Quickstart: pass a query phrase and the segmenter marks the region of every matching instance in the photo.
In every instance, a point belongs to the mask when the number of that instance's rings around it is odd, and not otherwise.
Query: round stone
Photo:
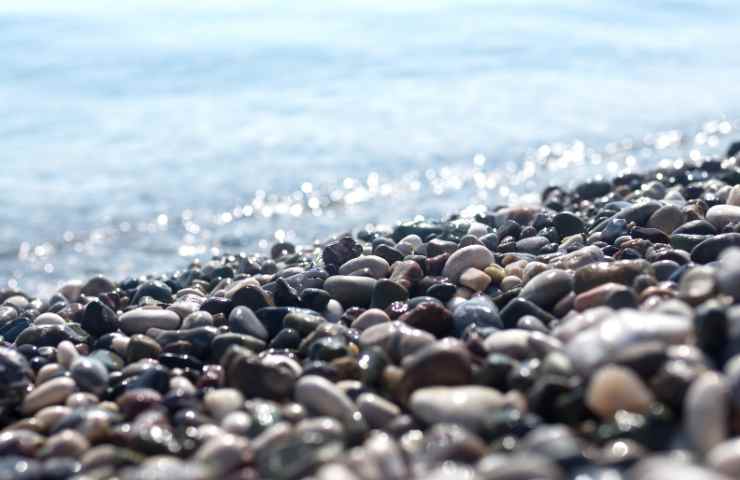
[[[469,268],[462,273],[459,280],[460,284],[476,292],[480,292],[486,290],[492,281],[491,277],[479,269],[473,268]]]
[[[114,332],[119,328],[119,319],[115,312],[109,307],[99,300],[93,300],[87,304],[81,322],[82,328],[93,336],[97,337]]]
[[[125,312],[120,318],[121,326],[121,330],[127,334],[145,333],[150,328],[156,328],[164,330],[176,330],[180,326],[181,320],[179,315],[173,311],[154,308],[138,308]]]
[[[22,413],[26,415],[30,415],[47,406],[54,405],[63,404],[67,398],[76,391],[77,387],[74,380],[68,377],[57,377],[35,387],[25,398],[21,406]]]
[[[624,367],[610,365],[600,368],[592,377],[587,390],[585,402],[589,408],[603,418],[607,419],[612,417],[618,410],[625,410],[637,413],[647,413],[654,400],[652,394],[637,375],[630,370]]]
[[[584,232],[584,223],[580,218],[571,212],[563,211],[555,215],[552,221],[554,225],[561,237],[565,237],[582,233]]]
[[[79,357],[73,361],[70,369],[70,373],[75,382],[81,390],[93,393],[100,396],[108,386],[109,375],[107,370],[103,364],[94,358],[86,357]]]
[[[544,309],[549,310],[562,298],[573,290],[573,276],[569,271],[555,269],[543,272],[531,279],[522,289],[519,296],[532,302]]]
[[[682,210],[677,205],[665,205],[654,212],[647,221],[647,226],[651,228],[655,228],[669,235],[677,228],[683,224],[685,220],[685,216]]]
[[[323,288],[335,299],[341,303],[343,307],[348,308],[352,306],[366,307],[370,305],[374,287],[375,287],[377,280],[369,277],[338,275],[335,275],[326,280]]]
[[[699,376],[690,386],[684,402],[684,427],[690,441],[696,450],[704,454],[728,438],[729,419],[729,393],[726,380],[716,372],[708,371]]]
[[[451,254],[447,260],[442,271],[442,275],[448,278],[450,281],[457,282],[464,271],[470,268],[475,268],[483,270],[495,261],[492,252],[482,245],[471,245],[460,249]]]
[[[267,330],[250,308],[245,306],[236,306],[230,313],[228,319],[229,330],[236,333],[249,335],[262,340],[269,340],[269,334]]]
[[[203,402],[205,408],[215,419],[220,420],[230,413],[234,412],[242,408],[244,401],[244,397],[240,391],[232,388],[220,388],[208,392],[204,397]]]
[[[356,271],[367,269],[373,277],[377,279],[387,277],[390,270],[390,264],[383,258],[376,255],[364,255],[350,260],[343,264],[339,269],[338,273],[341,275],[348,275]]]
[[[734,205],[721,204],[710,207],[705,216],[706,220],[713,224],[716,229],[720,231],[728,224],[734,224],[740,221],[740,206]]]
[[[507,400],[499,391],[488,387],[470,385],[449,387],[445,386],[439,386],[423,388],[416,391],[410,397],[409,408],[414,415],[427,424],[450,423],[460,425],[473,431],[480,431],[484,428],[485,422],[491,413],[506,405]]]

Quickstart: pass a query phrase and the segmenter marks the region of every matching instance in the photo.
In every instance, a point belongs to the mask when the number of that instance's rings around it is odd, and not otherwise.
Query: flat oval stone
[[[326,280],[324,284],[324,288],[335,299],[341,303],[343,307],[348,308],[352,306],[366,307],[370,305],[374,287],[375,287],[377,280],[369,277],[353,276],[335,275]]]
[[[640,226],[645,226],[645,225],[652,214],[661,208],[662,204],[659,201],[651,200],[627,207],[619,211],[614,217],[617,219],[623,219],[629,222],[634,222]]]
[[[728,438],[729,418],[729,392],[725,378],[714,371],[708,371],[699,376],[690,386],[684,402],[684,427],[691,443],[699,452],[706,453]]]
[[[390,264],[383,258],[376,255],[366,255],[357,257],[346,262],[340,267],[338,273],[341,275],[348,275],[359,270],[368,269],[373,277],[377,279],[387,277],[390,270]]]
[[[357,398],[357,404],[358,408],[368,423],[371,428],[382,429],[402,413],[400,408],[395,404],[378,395],[369,392],[360,394]]]
[[[67,322],[59,315],[55,313],[49,312],[45,312],[38,316],[34,319],[33,323],[37,325],[63,325]]]
[[[702,241],[691,250],[691,260],[697,263],[708,263],[718,259],[721,253],[726,249],[733,247],[740,247],[740,233],[726,233],[710,237]]]
[[[138,308],[125,312],[120,318],[121,326],[121,330],[127,334],[145,333],[150,328],[156,328],[164,330],[175,330],[180,326],[181,320],[179,315],[173,311],[154,308]]]
[[[412,413],[427,424],[448,423],[460,425],[473,431],[482,431],[486,420],[491,413],[506,405],[507,400],[500,392],[492,388],[480,386],[467,385],[465,386],[442,387],[438,386],[423,388],[416,391],[411,395],[409,406]]]
[[[372,326],[363,331],[359,340],[361,346],[365,348],[376,346],[380,347],[390,358],[397,362],[404,357],[434,342],[435,338],[432,334],[418,329],[413,328],[401,322],[395,321],[394,322],[384,323]]]
[[[56,346],[62,341],[67,340],[75,344],[80,343],[86,343],[90,335],[81,328],[79,324],[66,323],[63,325],[31,325],[20,333],[15,341],[16,345],[32,344],[38,347],[47,346]]]
[[[622,260],[614,262],[602,262],[589,264],[576,270],[574,277],[574,291],[578,294],[605,283],[619,283],[625,285],[631,285],[635,278],[641,274],[651,274],[653,270],[649,262],[641,259],[636,260]]]
[[[294,395],[295,400],[309,410],[317,414],[326,416],[337,419],[344,424],[350,423],[354,423],[361,415],[358,409],[348,396],[333,383],[325,378],[317,375],[306,375],[298,380],[295,386]]]
[[[707,211],[705,216],[706,220],[713,224],[716,229],[721,231],[726,225],[737,223],[740,219],[740,206],[721,204],[713,206]]]
[[[610,365],[600,368],[591,379],[586,394],[585,402],[588,407],[604,419],[611,418],[619,409],[644,414],[648,412],[654,400],[653,395],[637,375],[625,367]]]
[[[679,207],[675,205],[665,205],[654,212],[648,220],[647,227],[659,229],[667,235],[670,235],[673,231],[684,223],[685,219],[685,215]]]
[[[549,263],[553,268],[567,270],[575,270],[588,264],[598,262],[604,259],[604,255],[601,249],[595,246],[591,245],[579,249],[567,254],[552,259]]]
[[[68,377],[57,377],[42,384],[33,389],[25,398],[21,406],[21,410],[24,415],[31,415],[43,408],[52,405],[62,404],[70,395],[76,391],[77,387],[74,380]]]
[[[352,322],[351,327],[361,332],[372,326],[384,323],[390,323],[390,318],[386,312],[377,308],[371,308],[361,314]]]
[[[458,281],[461,274],[469,268],[476,268],[480,270],[484,270],[488,266],[494,262],[494,258],[492,252],[482,245],[472,245],[462,248],[451,254],[443,268],[442,275],[454,282]]]
[[[553,269],[541,273],[530,280],[522,289],[519,295],[520,297],[531,301],[545,310],[551,310],[554,305],[562,298],[573,290],[574,281],[573,274],[565,270]]]

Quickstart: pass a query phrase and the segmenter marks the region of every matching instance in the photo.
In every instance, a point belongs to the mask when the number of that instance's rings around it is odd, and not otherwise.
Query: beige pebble
[[[28,415],[32,414],[44,407],[64,403],[69,395],[75,392],[76,388],[75,381],[68,377],[59,377],[52,379],[33,389],[25,398],[21,406],[21,410],[23,414]]]
[[[56,355],[57,361],[60,365],[66,369],[69,369],[72,363],[79,355],[79,354],[73,343],[67,340],[64,340],[57,345],[57,350]]]
[[[77,458],[87,451],[90,447],[88,440],[81,434],[74,430],[68,429],[50,436],[39,454],[43,457],[72,457]]]
[[[475,268],[469,268],[462,273],[459,280],[460,284],[467,287],[476,292],[484,291],[491,283],[491,277],[482,271]]]
[[[508,291],[521,286],[522,282],[520,278],[516,276],[507,276],[502,279],[501,283],[501,287],[503,291]]]
[[[378,324],[390,322],[390,317],[383,310],[376,308],[371,308],[359,315],[351,324],[351,328],[356,329],[361,332],[370,327]]]
[[[609,365],[599,369],[592,377],[586,392],[586,405],[593,411],[603,418],[609,418],[619,410],[625,410],[637,413],[646,413],[649,409],[654,400],[653,395],[638,376],[629,369],[619,366]]]
[[[212,390],[207,393],[204,398],[204,407],[213,417],[219,420],[234,411],[241,409],[244,402],[244,398],[241,392],[232,388],[222,388],[220,389]]]
[[[740,185],[734,185],[730,191],[726,203],[729,205],[740,206]]]
[[[515,276],[521,279],[523,277],[524,271],[527,265],[527,260],[518,260],[510,263],[505,266],[505,271],[507,276]]]
[[[527,264],[524,269],[522,279],[525,284],[533,278],[539,274],[551,268],[549,265],[539,262],[534,261]]]

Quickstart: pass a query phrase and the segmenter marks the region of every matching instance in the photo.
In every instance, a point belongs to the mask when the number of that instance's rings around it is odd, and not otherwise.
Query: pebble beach
[[[476,216],[402,222],[388,228],[364,229],[307,246],[278,241],[264,254],[219,254],[172,273],[121,279],[99,275],[65,284],[43,299],[9,287],[0,292],[0,479],[254,479],[379,480],[384,479],[557,480],[740,479],[740,185],[739,144],[731,145],[726,155],[576,184],[574,188],[546,187],[537,205],[494,205]]]

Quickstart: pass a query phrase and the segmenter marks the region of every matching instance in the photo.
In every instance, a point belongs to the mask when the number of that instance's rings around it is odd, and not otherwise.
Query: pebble
[[[459,282],[462,285],[467,287],[476,292],[480,292],[486,290],[491,283],[492,280],[490,276],[478,269],[474,268],[469,268],[460,275]]]
[[[380,279],[388,276],[390,269],[389,263],[383,258],[376,255],[364,255],[350,260],[343,264],[339,269],[339,275],[349,275],[354,272],[366,269],[368,270],[373,278]]]
[[[644,414],[648,412],[654,401],[653,395],[637,375],[627,368],[616,366],[605,366],[596,371],[590,381],[586,393],[585,401],[587,406],[601,417],[608,419],[620,410],[626,410],[632,412]]]
[[[140,333],[145,333],[150,328],[156,328],[166,330],[175,330],[180,326],[181,320],[179,315],[172,311],[155,308],[138,308],[124,313],[120,318],[120,327],[123,332],[129,335]]]
[[[278,241],[267,254],[219,253],[174,273],[115,281],[102,276],[67,283],[46,300],[6,287],[0,293],[0,478],[250,478],[510,480],[514,478],[588,479],[735,478],[739,476],[740,340],[740,213],[740,176],[733,161],[692,159],[650,171],[624,173],[612,179],[584,182],[572,189],[552,186],[543,191],[541,205],[493,207],[465,215],[362,229],[314,248]]]
[[[465,385],[467,386],[438,386],[423,388],[416,391],[410,396],[409,407],[414,416],[428,424],[441,423],[451,423],[460,425],[473,431],[480,431],[485,427],[485,423],[490,413],[503,407],[507,402],[505,396],[495,389],[481,386]]]
[[[68,396],[75,392],[77,386],[74,380],[68,377],[58,377],[49,380],[33,389],[26,397],[21,406],[21,411],[26,415],[32,414],[47,406],[60,404],[64,402]]]
[[[530,301],[542,308],[546,310],[551,310],[558,301],[573,290],[574,281],[573,276],[570,272],[563,270],[555,269],[541,273],[533,278],[524,286],[519,294],[520,297]]]
[[[324,284],[324,289],[328,292],[346,308],[354,306],[365,307],[369,306],[372,298],[373,290],[377,281],[372,278],[356,276],[347,276],[337,275],[329,278]]]
[[[734,224],[740,221],[740,206],[734,205],[721,204],[713,206],[706,212],[705,219],[709,222],[719,231],[720,231],[726,226],[730,224]]]
[[[108,371],[102,363],[95,358],[85,357],[77,357],[71,364],[70,369],[70,374],[76,384],[80,389],[100,396],[108,387],[109,375]]]
[[[345,425],[359,424],[364,422],[362,415],[356,406],[345,393],[340,390],[334,383],[322,377],[315,375],[307,375],[298,380],[295,386],[294,396],[295,400],[309,410],[317,414],[335,418]]]
[[[457,282],[463,272],[470,268],[474,268],[483,270],[495,261],[493,255],[486,247],[480,245],[471,245],[460,249],[451,254],[447,260],[442,271],[442,275],[448,278],[450,281]]]
[[[729,412],[728,387],[724,378],[715,372],[705,372],[692,383],[686,395],[684,404],[685,418],[684,427],[690,443],[701,453],[705,454],[728,438],[728,426]]]

